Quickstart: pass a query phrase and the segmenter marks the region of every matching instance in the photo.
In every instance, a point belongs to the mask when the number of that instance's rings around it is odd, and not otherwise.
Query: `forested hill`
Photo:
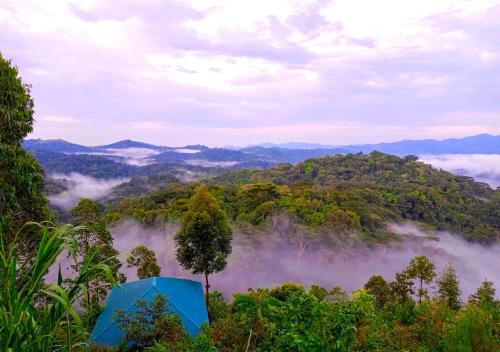
[[[495,191],[484,184],[476,182],[471,178],[456,176],[417,161],[417,157],[409,156],[403,158],[377,152],[369,154],[349,154],[307,160],[296,165],[284,164],[266,170],[242,170],[223,173],[209,181],[214,193],[219,195],[235,224],[265,225],[279,214],[292,217],[299,225],[331,238],[333,233],[334,241],[342,236],[347,237],[352,234],[360,235],[366,241],[382,241],[386,239],[386,226],[389,222],[408,220],[418,221],[442,230],[451,230],[469,239],[485,243],[498,241],[500,234],[500,190]],[[122,216],[131,216],[140,221],[149,222],[158,217],[175,218],[180,216],[186,208],[187,200],[192,194],[194,184],[184,185],[176,183],[150,195],[122,200],[110,213],[115,218]]]

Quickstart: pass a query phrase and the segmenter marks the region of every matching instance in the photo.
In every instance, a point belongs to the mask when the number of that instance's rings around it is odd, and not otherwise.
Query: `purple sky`
[[[263,142],[305,141],[332,144],[363,143],[407,139],[456,137],[481,133],[500,134],[500,0],[364,0],[309,1],[305,0],[140,0],[52,0],[48,1],[2,0],[0,4],[0,51],[18,66],[25,81],[33,85],[37,122],[32,137],[65,139],[84,144],[100,144],[128,138],[166,145],[201,143],[211,145],[241,145]]]

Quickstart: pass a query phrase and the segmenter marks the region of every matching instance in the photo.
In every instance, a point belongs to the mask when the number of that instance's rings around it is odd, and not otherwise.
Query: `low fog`
[[[88,198],[98,200],[107,196],[115,186],[130,180],[129,178],[105,179],[99,179],[77,173],[72,173],[68,174],[53,174],[49,176],[51,179],[68,180],[69,188],[62,192],[48,197],[50,203],[57,207],[67,211],[74,207],[82,198]]]
[[[310,246],[299,256],[302,248],[289,242],[285,233],[280,231],[247,235],[238,232],[234,233],[233,250],[227,267],[223,272],[212,275],[212,289],[222,291],[229,298],[235,292],[245,292],[251,287],[272,287],[287,281],[293,281],[304,285],[319,284],[329,288],[340,286],[348,292],[358,289],[374,274],[381,274],[388,280],[392,280],[396,272],[403,270],[414,256],[427,254],[436,265],[439,273],[449,262],[455,266],[459,275],[464,299],[474,292],[484,279],[492,281],[500,292],[500,245],[489,247],[469,243],[448,232],[426,233],[412,225],[400,225],[392,224],[389,229],[401,237],[401,241],[391,245],[369,248],[359,243],[334,250],[330,249],[325,246]],[[121,252],[123,262],[127,253],[136,245],[143,244],[155,251],[162,269],[162,275],[190,278],[201,280],[201,276],[197,277],[182,269],[175,259],[175,245],[173,237],[179,226],[171,223],[151,230],[133,221],[127,221],[112,228],[111,231],[115,239],[115,247]],[[135,269],[123,268],[129,280],[136,280]]]
[[[142,148],[131,147],[127,148],[121,148],[117,149],[113,148],[104,149],[99,152],[92,152],[76,153],[74,154],[96,155],[107,156],[111,158],[116,161],[122,162],[130,165],[141,166],[145,166],[150,164],[154,162],[151,157],[160,153],[159,151],[146,148]]]
[[[204,159],[191,159],[189,160],[185,160],[184,162],[189,165],[195,166],[210,167],[231,167],[240,163],[237,161],[212,161]]]
[[[442,155],[423,155],[419,156],[420,160],[433,166],[451,172],[455,174],[473,177],[479,181],[487,183],[493,188],[500,187],[500,154],[444,154]]]

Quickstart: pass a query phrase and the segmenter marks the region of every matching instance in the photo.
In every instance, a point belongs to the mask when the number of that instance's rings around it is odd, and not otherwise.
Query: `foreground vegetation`
[[[420,286],[421,278],[426,287],[434,281],[435,274],[433,264],[425,257],[416,257],[405,270],[397,274],[394,282],[388,282],[380,276],[373,276],[364,287],[353,293],[351,297],[338,286],[330,290],[314,285],[308,290],[299,285],[288,283],[272,289],[250,289],[248,293],[235,294],[231,303],[227,303],[219,292],[211,293],[210,309],[212,318],[211,326],[204,329],[194,340],[188,337],[179,319],[168,312],[167,297],[157,296],[149,306],[145,301],[138,303],[139,310],[134,313],[117,312],[116,319],[125,334],[124,345],[118,349],[106,348],[107,351],[129,350],[162,351],[223,351],[227,352],[262,351],[411,351],[419,352],[472,351],[497,351],[500,346],[500,302],[495,300],[495,291],[491,282],[485,281],[465,305],[461,303],[459,283],[452,267],[448,267],[435,282],[437,286],[436,296],[430,298],[426,289]],[[104,350],[105,346],[91,346],[94,351]]]

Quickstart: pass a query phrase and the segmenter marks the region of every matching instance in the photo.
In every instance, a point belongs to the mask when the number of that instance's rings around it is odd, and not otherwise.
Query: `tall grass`
[[[97,249],[84,259],[83,267],[72,282],[63,284],[63,279],[59,269],[57,284],[45,284],[44,278],[63,251],[67,251],[74,260],[77,255],[77,247],[72,235],[78,228],[68,225],[55,228],[35,223],[30,223],[25,226],[36,226],[40,228],[41,238],[36,252],[23,259],[18,254],[20,233],[6,245],[4,234],[0,233],[0,351],[12,352],[79,351],[84,350],[88,332],[77,308],[79,299],[85,291],[86,283],[98,277],[103,277],[111,282],[115,283],[111,270],[105,263],[91,264],[100,248]]]

